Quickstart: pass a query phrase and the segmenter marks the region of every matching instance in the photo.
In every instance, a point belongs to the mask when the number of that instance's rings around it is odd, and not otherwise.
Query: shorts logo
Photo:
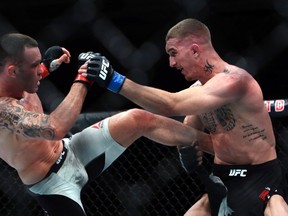
[[[232,176],[236,177],[237,176],[242,177],[246,177],[247,170],[245,169],[230,169],[229,177],[230,176]]]
[[[93,128],[94,128],[98,129],[102,127],[102,121],[99,122],[91,126]]]
[[[64,154],[65,156],[65,151],[63,151],[60,155],[56,162],[56,164],[58,164],[62,161]]]

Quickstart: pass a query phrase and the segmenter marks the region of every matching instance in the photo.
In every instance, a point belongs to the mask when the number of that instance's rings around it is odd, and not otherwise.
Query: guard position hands
[[[90,51],[88,52],[87,52],[79,54],[78,59],[78,73],[74,81],[74,82],[78,82],[82,83],[89,89],[92,85],[95,82],[91,79],[88,79],[85,75],[85,74],[87,70],[88,63],[91,59],[96,58],[96,57],[102,55],[99,53],[95,53],[91,51]]]
[[[106,88],[111,91],[115,93],[118,93],[121,89],[126,77],[122,75],[115,71],[109,61],[105,56],[97,55],[89,60],[87,63],[87,68],[85,67],[81,68],[78,72],[84,77],[88,80],[95,82],[100,86]]]

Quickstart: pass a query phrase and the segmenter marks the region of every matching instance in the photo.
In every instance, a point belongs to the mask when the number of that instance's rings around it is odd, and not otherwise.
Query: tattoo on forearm
[[[260,138],[263,140],[267,139],[267,136],[265,134],[265,129],[262,129],[256,126],[254,126],[251,124],[247,125],[243,125],[242,128],[244,133],[243,137],[244,139],[248,139],[249,143],[251,141],[253,141]]]
[[[16,100],[9,98],[2,99],[0,102],[0,128],[4,128],[27,137],[31,137],[35,138],[40,137],[48,139],[53,139],[55,136],[55,132],[51,126],[49,120],[49,116],[44,114],[27,111],[23,105]]]
[[[206,61],[206,65],[204,67],[204,71],[207,73],[211,74],[214,67],[214,65],[211,65],[208,61],[207,59]]]

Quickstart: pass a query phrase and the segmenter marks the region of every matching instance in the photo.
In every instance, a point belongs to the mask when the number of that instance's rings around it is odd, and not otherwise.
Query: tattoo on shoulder
[[[19,101],[12,98],[0,98],[0,128],[9,130],[10,131],[26,137],[36,138],[40,138],[53,139],[55,136],[55,131],[51,126],[49,120],[49,116],[44,114],[32,112],[27,110]]]

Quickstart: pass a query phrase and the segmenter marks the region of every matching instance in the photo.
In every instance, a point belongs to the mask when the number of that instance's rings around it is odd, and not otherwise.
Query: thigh
[[[283,198],[282,196],[278,195],[273,195],[268,202],[264,212],[264,216],[281,216],[288,215],[288,206],[286,202]]]
[[[93,176],[97,176],[101,173],[113,163],[126,149],[114,140],[111,135],[109,129],[108,124],[110,120],[110,116],[109,118],[103,120],[91,126],[76,134],[71,137],[70,146],[76,156],[81,162],[85,167],[89,176],[91,172],[93,172]],[[90,166],[89,170],[87,170],[87,166]]]
[[[208,201],[208,196],[209,195],[205,194],[183,215],[185,216],[211,216],[209,200]]]
[[[47,177],[39,182],[33,185],[26,187],[28,193],[38,201],[44,209],[48,211],[48,208],[57,208],[62,203],[56,204],[59,202],[53,202],[53,197],[57,198],[60,201],[69,203],[73,204],[73,208],[80,207],[84,213],[84,210],[81,199],[81,190],[87,180],[87,176],[84,176],[80,173],[69,173],[65,168],[70,166],[69,161],[65,160],[64,164],[58,172],[59,173],[52,173]],[[66,159],[69,159],[69,155]],[[83,168],[84,172],[86,170]]]
[[[34,197],[43,209],[43,210],[47,212],[49,216],[63,216],[67,215],[72,216],[86,216],[85,212],[83,210],[79,204],[71,199],[65,196],[59,195],[35,195]]]

